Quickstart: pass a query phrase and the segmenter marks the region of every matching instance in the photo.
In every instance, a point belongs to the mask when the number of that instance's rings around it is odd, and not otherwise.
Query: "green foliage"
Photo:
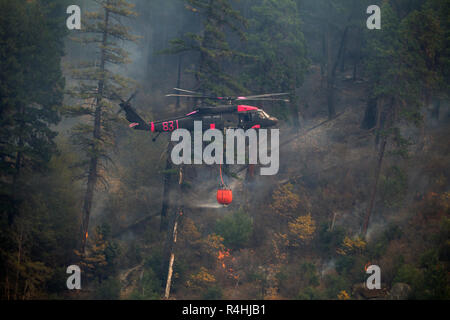
[[[210,286],[212,287],[208,287],[205,293],[203,294],[202,299],[207,300],[218,300],[222,299],[223,295],[223,291],[222,291],[221,287],[217,286]]]
[[[402,55],[405,64],[413,68],[411,75],[417,77],[416,81],[423,85],[425,90],[432,92],[437,90],[442,84],[441,66],[439,57],[443,52],[444,31],[438,16],[430,9],[423,8],[420,10],[416,10],[412,12],[406,17],[403,20],[400,27],[400,31],[403,37],[401,39],[404,50],[408,53]]]
[[[14,299],[22,299],[45,298],[47,294],[58,294],[66,291],[65,281],[67,277],[66,270],[67,266],[73,264],[73,258],[72,251],[76,244],[77,225],[79,213],[77,209],[80,193],[79,187],[73,184],[72,177],[74,173],[70,167],[76,159],[75,155],[65,150],[62,144],[61,153],[53,157],[47,165],[48,169],[45,174],[36,173],[24,175],[28,182],[25,190],[27,195],[18,208],[18,214],[13,224],[9,225],[7,217],[3,214],[0,220],[0,275],[0,284],[5,290],[1,292],[2,298],[9,296]],[[18,277],[11,278],[8,274],[17,274]],[[18,286],[11,286],[11,281]]]
[[[95,299],[102,300],[118,300],[120,297],[120,282],[117,278],[111,277],[101,282],[101,283],[98,287],[95,292]]]
[[[311,287],[310,286],[303,289],[301,289],[298,294],[296,298],[296,299],[301,300],[322,300],[326,299],[324,292],[317,288]]]
[[[330,231],[328,223],[323,223],[319,229],[318,244],[319,249],[325,256],[334,255],[336,252],[336,250],[343,241],[345,237],[345,230],[341,227],[336,227]]]
[[[319,284],[319,275],[317,271],[316,265],[310,262],[304,262],[300,267],[300,271],[303,276],[304,280],[304,283],[309,286],[318,286]]]
[[[273,90],[284,90],[289,89],[296,85],[301,83],[308,64],[306,58],[306,47],[304,37],[301,28],[301,22],[295,1],[287,0],[278,1],[272,0],[264,0],[255,2],[252,5],[253,17],[250,22],[249,51],[256,56],[255,72],[263,72],[267,76],[259,79],[260,83],[254,85],[257,87],[266,88],[270,87]]]
[[[436,239],[437,241],[439,260],[442,261],[449,262],[450,260],[450,218],[446,217],[443,217],[441,222],[440,225],[440,229]]]
[[[366,30],[368,41],[367,48],[369,57],[367,60],[367,71],[371,78],[373,86],[373,93],[376,97],[381,96],[394,96],[398,93],[397,91],[399,84],[398,78],[405,72],[401,58],[398,54],[401,47],[399,26],[400,22],[394,10],[388,1],[385,1],[381,8],[383,15],[383,26],[381,30],[375,34],[369,35],[370,30]]]
[[[331,274],[326,276],[324,280],[326,285],[326,289],[325,291],[327,299],[336,299],[338,295],[342,290],[347,290],[345,291],[350,292],[349,289],[349,284],[346,278],[342,276],[338,275]]]
[[[162,251],[158,250],[157,251],[153,251],[152,254],[145,258],[144,262],[144,266],[146,269],[150,269],[154,271],[156,275],[159,279],[163,279],[165,276],[164,272],[166,272],[166,270],[161,270],[162,259],[163,259],[162,255]]]
[[[428,104],[432,95],[447,95],[448,91],[444,80],[446,71],[448,67],[448,50],[444,49],[446,41],[444,27],[448,25],[448,17],[443,17],[441,12],[436,10],[448,10],[448,4],[437,5],[437,1],[429,1],[421,7],[418,3],[410,6],[402,5],[402,10],[389,1],[384,1],[381,8],[383,15],[383,27],[375,34],[366,29],[367,47],[366,69],[372,88],[372,97],[377,98],[388,115],[386,119],[389,123],[388,127],[403,118],[418,125],[421,121],[420,108],[424,103]]]
[[[52,127],[60,122],[59,109],[62,105],[64,81],[60,64],[63,53],[65,31],[58,26],[64,13],[61,3],[53,5],[47,1],[11,1],[1,0],[0,5],[0,59],[1,63],[0,82],[0,197],[0,207],[3,213],[7,214],[10,225],[18,214],[20,202],[27,198],[28,179],[20,179],[24,175],[38,172],[45,173],[52,155],[56,152],[55,138],[57,134]],[[61,10],[59,14],[55,14],[55,10]]]
[[[129,29],[119,19],[137,15],[133,10],[134,5],[125,0],[112,1],[108,0],[99,0],[98,5],[98,12],[85,12],[80,38],[72,39],[85,45],[87,50],[93,50],[92,60],[81,62],[76,66],[72,66],[71,75],[77,84],[66,92],[75,100],[75,106],[66,106],[65,111],[66,116],[76,117],[85,116],[82,120],[73,126],[71,134],[72,142],[84,156],[79,165],[85,170],[79,178],[87,180],[86,189],[83,206],[83,214],[81,226],[81,251],[85,250],[86,234],[89,229],[89,223],[95,189],[102,185],[106,190],[109,186],[106,173],[108,168],[107,164],[113,161],[110,154],[116,142],[114,126],[118,119],[117,113],[113,110],[117,107],[112,102],[130,90],[131,81],[117,72],[117,66],[129,63],[128,52],[122,49],[122,41],[136,41],[138,37],[132,36]]]
[[[288,92],[292,93],[290,110],[286,107],[285,103],[276,103],[274,113],[278,118],[287,119],[290,114],[293,124],[298,123],[297,99],[295,95],[295,89],[301,85],[308,66],[308,61],[306,57],[306,45],[301,26],[301,20],[296,2],[291,0],[260,0],[252,2],[252,18],[250,22],[247,51],[251,55],[256,57],[251,63],[247,63],[245,67],[246,72],[244,74],[246,86],[262,92]]]
[[[384,204],[388,207],[396,207],[400,206],[406,194],[407,189],[408,185],[407,178],[406,174],[397,166],[391,166],[381,178],[380,183],[380,196]]]
[[[392,138],[393,145],[393,149],[389,151],[389,154],[394,156],[398,156],[404,159],[408,159],[409,157],[409,152],[408,148],[413,144],[410,140],[405,138],[401,135],[400,130],[398,127],[394,127],[389,130],[390,132],[389,134]],[[414,119],[410,119],[413,121],[418,122]]]
[[[406,283],[410,285],[414,288],[421,284],[423,281],[423,279],[421,271],[415,267],[411,265],[405,264],[403,264],[398,270],[393,280],[393,283]]]
[[[389,225],[385,231],[380,236],[373,240],[374,241],[369,242],[367,250],[368,256],[372,259],[378,259],[382,257],[385,253],[389,244],[393,240],[399,239],[402,237],[403,233],[402,229],[397,225]]]
[[[385,230],[384,235],[384,237],[387,238],[388,241],[396,240],[401,238],[403,234],[403,232],[400,226],[398,225],[391,225]]]
[[[366,281],[367,275],[364,270],[364,266],[367,262],[367,258],[360,256],[352,256],[344,255],[346,256],[341,256],[337,258],[336,263],[336,270],[340,275],[345,277],[349,283],[357,283]]]
[[[221,219],[216,223],[215,232],[224,238],[224,243],[227,247],[235,249],[243,247],[247,245],[250,238],[253,232],[253,219],[249,215],[242,211],[238,211],[230,215],[228,215]]]
[[[213,1],[205,0],[185,0],[186,8],[191,11],[201,18],[202,24],[202,33],[197,33],[187,32],[181,38],[177,38],[170,41],[171,47],[161,53],[176,54],[187,52],[196,52],[200,57],[196,70],[192,70],[198,83],[197,86],[200,91],[220,95],[234,95],[238,92],[243,92],[244,89],[236,78],[229,73],[225,67],[228,63],[233,63],[236,58],[244,56],[243,54],[231,48],[229,41],[231,35],[237,36],[242,40],[246,39],[243,30],[246,23],[238,11],[233,8],[231,0],[217,0]]]
[[[350,256],[344,255],[346,256],[341,256],[337,259],[336,264],[336,271],[340,274],[346,274],[352,269],[355,264],[356,258],[355,256]]]
[[[160,290],[160,280],[155,273],[151,268],[147,268],[144,272],[142,277],[139,282],[138,288],[135,289],[131,295],[129,299],[136,300],[156,300],[160,298],[159,292]]]
[[[316,265],[312,262],[307,260],[302,260],[304,261],[291,264],[283,265],[282,266],[276,276],[279,284],[279,290],[281,295],[284,296],[294,297],[308,288],[314,288],[320,285],[320,276],[317,269]],[[305,298],[299,298],[302,299],[307,299]]]
[[[434,265],[428,265],[424,273],[424,291],[423,296],[428,299],[437,300],[446,300],[450,299],[450,290],[448,270],[444,263],[438,263]]]
[[[393,282],[401,282],[409,284],[412,288],[412,298],[419,299],[428,299],[437,300],[441,299],[446,300],[450,298],[450,288],[447,266],[439,260],[438,250],[432,249],[427,251],[422,255],[420,265],[416,266],[408,264],[404,264],[399,267]]]
[[[130,242],[125,250],[123,258],[126,259],[127,264],[131,266],[140,264],[141,263],[143,258],[143,254],[141,245],[139,241],[133,240],[134,241],[130,241]]]

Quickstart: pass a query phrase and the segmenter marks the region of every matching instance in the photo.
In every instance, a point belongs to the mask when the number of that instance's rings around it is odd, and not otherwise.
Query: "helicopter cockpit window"
[[[269,115],[262,110],[261,110],[259,111],[258,112],[258,117],[262,119],[269,119]]]
[[[252,117],[250,113],[246,113],[248,114],[244,114],[244,121],[248,121],[246,122],[252,121]]]

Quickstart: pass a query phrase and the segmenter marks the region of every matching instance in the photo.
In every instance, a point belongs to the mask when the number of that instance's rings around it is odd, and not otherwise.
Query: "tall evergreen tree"
[[[0,299],[24,299],[42,297],[44,288],[55,274],[55,269],[67,261],[64,253],[55,251],[54,241],[63,247],[70,239],[69,233],[62,234],[63,230],[69,231],[63,225],[72,223],[70,209],[62,212],[72,200],[59,183],[66,178],[63,171],[59,172],[60,177],[55,179],[52,160],[56,154],[55,138],[57,134],[52,127],[59,122],[63,97],[64,79],[62,75],[60,62],[63,55],[65,28],[65,1],[54,2],[45,0],[33,1],[8,1],[0,0],[0,203],[0,288]],[[54,201],[59,196],[58,203]]]
[[[230,35],[238,36],[240,40],[245,40],[244,28],[246,23],[238,11],[233,8],[231,0],[186,0],[186,8],[201,17],[202,25],[201,33],[197,34],[193,33],[185,33],[183,37],[171,40],[171,47],[163,52],[174,54],[185,52],[194,52],[198,53],[199,59],[194,72],[197,83],[196,89],[205,92],[223,95],[233,95],[244,90],[241,84],[231,74],[227,68],[232,60],[242,56],[243,55],[230,47]]]
[[[27,185],[21,178],[23,173],[43,170],[56,149],[54,141],[56,134],[50,127],[60,121],[58,107],[62,105],[64,81],[60,67],[60,63],[63,52],[63,40],[64,30],[61,26],[60,19],[51,17],[51,6],[46,5],[46,1],[38,1],[30,3],[23,1],[0,1],[1,14],[0,19],[0,59],[1,63],[0,82],[0,166],[2,177],[0,184],[0,192],[2,196],[2,211],[7,212],[10,224],[13,222],[18,202],[22,199],[20,189]]]
[[[82,63],[72,73],[72,78],[78,81],[79,85],[69,92],[75,97],[83,100],[82,104],[68,109],[68,114],[72,116],[87,116],[89,121],[79,122],[73,129],[72,137],[74,142],[85,154],[85,160],[81,165],[85,167],[86,189],[83,204],[81,230],[81,249],[83,253],[88,235],[89,222],[95,190],[99,183],[107,185],[105,174],[107,163],[110,159],[109,154],[114,143],[113,130],[113,125],[117,118],[113,110],[112,102],[116,97],[124,94],[129,88],[130,80],[114,72],[115,66],[129,62],[128,54],[120,45],[120,41],[134,41],[138,38],[130,34],[130,30],[120,22],[120,18],[135,16],[133,5],[124,0],[99,0],[99,11],[85,14],[88,20],[83,23],[83,36],[77,40],[85,44],[94,46],[98,55],[97,59]]]
[[[368,36],[368,46],[367,71],[371,85],[370,92],[373,103],[367,106],[365,124],[371,123],[377,130],[377,142],[379,143],[378,158],[373,189],[364,225],[364,233],[366,232],[376,196],[377,186],[388,141],[392,143],[398,154],[405,155],[405,147],[408,143],[400,134],[398,126],[402,119],[423,126],[422,119],[422,108],[428,104],[432,97],[442,86],[442,74],[440,69],[445,69],[445,65],[440,65],[439,57],[443,52],[444,34],[436,13],[419,4],[412,7],[410,3],[404,6],[392,5],[390,1],[385,1],[381,9],[383,13],[383,28],[376,34]],[[370,116],[376,121],[368,121]],[[409,12],[401,9],[409,9]]]
[[[322,80],[322,86],[324,83],[328,115],[331,120],[336,114],[336,81],[340,71],[345,71],[345,61],[351,57],[353,61],[353,78],[356,79],[357,69],[361,57],[362,39],[362,34],[366,27],[366,20],[368,16],[364,14],[368,6],[376,3],[366,0],[329,0],[307,1],[298,0],[301,9],[301,15],[305,23],[305,32],[308,36],[310,41],[308,42],[311,57],[316,63],[320,63]]]
[[[297,5],[294,0],[284,0],[280,1],[270,0],[257,1],[252,8],[248,40],[248,54],[255,57],[254,63],[250,63],[246,69],[245,76],[247,86],[256,92],[289,92],[293,94],[289,111],[290,118],[294,126],[298,127],[298,100],[294,92],[301,84],[309,62],[306,57],[306,45],[301,26],[301,22]],[[278,110],[277,115],[283,117],[283,113]]]

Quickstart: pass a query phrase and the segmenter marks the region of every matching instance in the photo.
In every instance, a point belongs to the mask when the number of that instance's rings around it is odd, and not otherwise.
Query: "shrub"
[[[224,238],[224,243],[227,247],[235,249],[244,247],[248,242],[252,234],[253,230],[253,221],[251,217],[242,211],[238,211],[219,220],[216,225],[216,233]]]
[[[315,264],[311,262],[304,262],[300,267],[300,271],[302,275],[304,280],[308,286],[318,286],[319,284],[319,275],[317,271],[317,268]]]
[[[101,300],[118,300],[120,297],[120,290],[121,288],[119,280],[116,279],[111,277],[101,282],[101,283],[97,289],[95,294],[95,298]]]
[[[151,255],[145,259],[144,266],[147,269],[152,269],[155,273],[158,278],[162,280],[164,278],[166,270],[161,270],[162,260],[162,254],[161,250],[155,250],[157,251],[153,251]]]
[[[324,293],[318,289],[317,288],[309,287],[304,288],[306,289],[301,290],[297,296],[297,299],[302,300],[321,300],[325,299]]]
[[[386,175],[381,177],[380,194],[381,198],[384,204],[388,207],[398,207],[401,203],[406,195],[407,187],[407,177],[405,173],[401,169],[396,166],[391,166],[387,171]]]
[[[342,243],[345,236],[345,231],[342,227],[337,227],[330,231],[327,223],[323,223],[321,226],[319,231],[318,244],[320,250],[323,254],[328,256],[335,253],[338,246]]]
[[[417,286],[421,281],[421,274],[420,270],[411,265],[405,264],[401,266],[400,266],[395,277],[394,278],[393,283],[405,283],[410,285],[413,287]]]
[[[133,300],[152,300],[159,299],[160,297],[158,292],[160,287],[160,281],[154,271],[150,268],[145,270],[142,278],[137,289],[134,290],[130,297]]]
[[[325,277],[326,290],[326,294],[328,299],[336,299],[339,293],[343,290],[349,291],[348,290],[348,281],[343,277],[338,275],[330,274]]]
[[[213,287],[209,287],[205,293],[203,294],[202,299],[207,300],[218,300],[222,299],[223,295],[223,292],[221,288],[217,286],[211,286]]]

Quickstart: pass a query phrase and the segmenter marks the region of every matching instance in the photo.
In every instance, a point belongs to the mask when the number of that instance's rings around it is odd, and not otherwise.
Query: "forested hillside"
[[[99,0],[15,0],[0,0],[0,296],[2,300],[58,299],[450,299],[450,156],[449,152],[450,0]],[[281,92],[289,92],[289,101],[247,101],[279,119],[280,139],[280,165],[277,175],[259,175],[261,165],[174,165],[171,160],[170,134],[162,133],[156,140],[153,132],[132,130],[119,105],[129,98],[132,106],[148,122],[188,114],[202,102],[197,99],[164,96],[176,87],[222,97]],[[82,11],[81,30],[67,30],[67,6],[77,3]],[[217,203],[216,195],[221,175],[233,192],[233,202],[226,207]],[[72,264],[81,267],[81,290],[68,290],[66,268]],[[364,286],[370,264],[381,268],[381,289],[369,290]],[[381,10],[381,29],[367,28],[368,6],[377,4]]]

